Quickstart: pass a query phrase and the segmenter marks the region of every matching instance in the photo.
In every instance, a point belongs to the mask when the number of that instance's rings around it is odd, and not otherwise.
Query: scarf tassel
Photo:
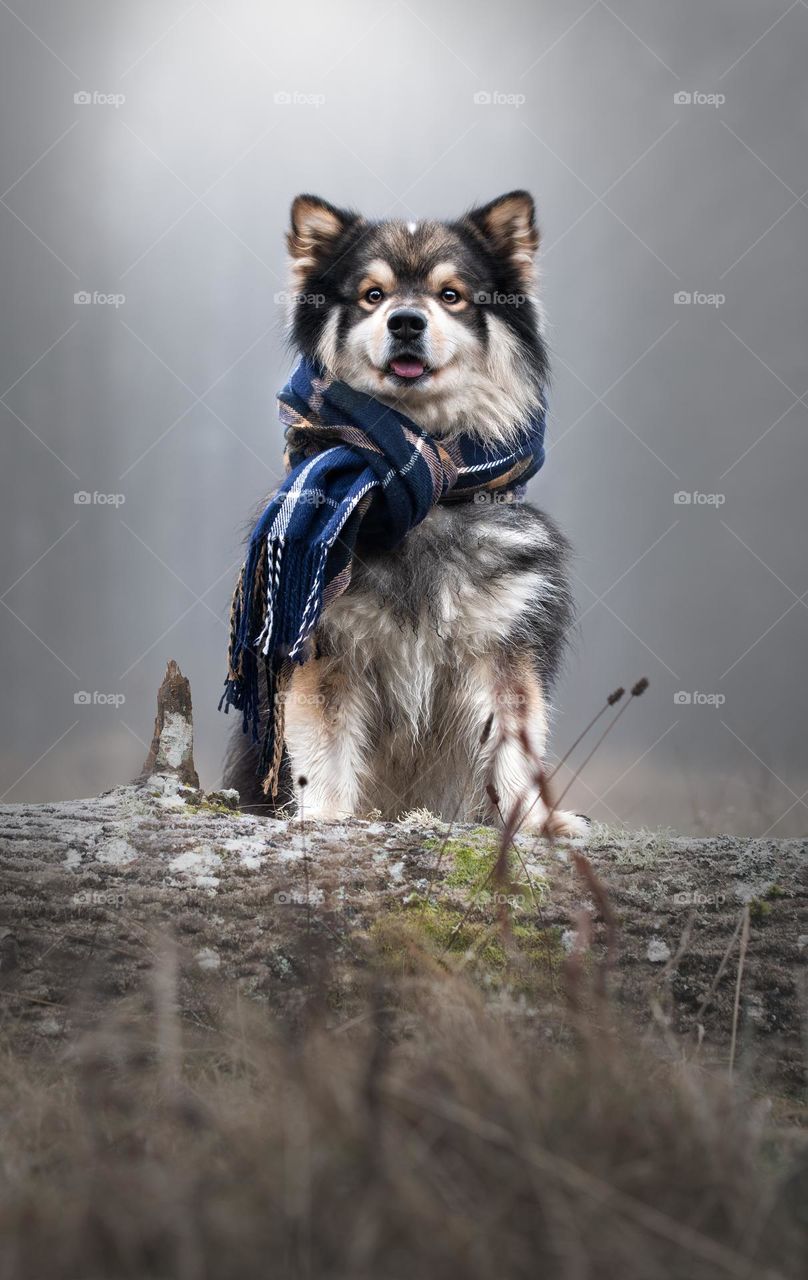
[[[231,706],[242,714],[242,730],[250,732],[253,742],[261,742],[258,770],[265,793],[276,795],[284,742],[285,704],[295,665],[302,665],[310,657],[310,640],[322,613],[324,584],[330,545],[321,542],[304,549],[286,545],[283,539],[263,540],[250,548],[238,581],[232,603],[228,673],[218,709],[228,712]],[[262,704],[259,679],[263,672],[267,712],[263,738],[260,733]]]

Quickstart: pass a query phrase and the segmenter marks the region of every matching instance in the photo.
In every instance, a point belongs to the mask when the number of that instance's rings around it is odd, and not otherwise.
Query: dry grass
[[[164,948],[140,1003],[113,1006],[108,1019],[52,1051],[21,1058],[8,1048],[0,1060],[0,1274],[10,1280],[158,1280],[248,1280],[252,1277],[421,1278],[559,1277],[565,1280],[803,1276],[806,1270],[806,1149],[770,1128],[766,1110],[734,1083],[689,1065],[666,1047],[617,1024],[617,1015],[593,983],[575,1003],[587,1013],[524,1017],[502,1000],[493,1008],[467,980],[406,943],[365,970],[365,998],[347,1022],[318,1003],[317,979],[297,1027],[270,1023],[262,1008],[213,983],[205,992],[205,1015],[180,1007],[177,960]]]

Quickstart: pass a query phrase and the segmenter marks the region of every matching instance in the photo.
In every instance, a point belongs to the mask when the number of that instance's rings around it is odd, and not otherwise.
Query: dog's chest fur
[[[343,673],[371,688],[380,721],[417,740],[435,730],[436,707],[452,706],[445,694],[458,687],[479,660],[507,661],[510,652],[530,650],[537,674],[547,679],[553,676],[570,609],[563,569],[566,545],[553,523],[529,505],[496,504],[489,502],[438,506],[395,550],[382,553],[361,547],[355,559],[351,587],[325,612],[318,636],[323,656],[337,658]]]

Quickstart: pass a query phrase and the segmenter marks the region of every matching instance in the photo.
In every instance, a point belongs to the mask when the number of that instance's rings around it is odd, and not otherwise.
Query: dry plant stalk
[[[748,946],[750,929],[750,910],[747,902],[743,911],[738,965],[733,1010],[731,1039],[729,1061],[729,1075],[732,1076],[734,1068],[741,994],[744,965]]]

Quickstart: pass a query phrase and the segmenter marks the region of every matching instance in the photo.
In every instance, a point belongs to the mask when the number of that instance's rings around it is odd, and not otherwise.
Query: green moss
[[[488,987],[505,983],[515,990],[521,990],[531,995],[556,991],[566,953],[561,943],[561,929],[557,926],[547,927],[528,915],[511,917],[510,944],[499,928],[495,909],[476,908],[466,916],[464,908],[433,902],[425,906],[422,900],[377,919],[371,927],[372,948],[385,969],[398,975],[422,974],[425,966],[463,963],[466,972]]]
[[[751,922],[760,923],[770,916],[774,910],[774,902],[789,896],[787,892],[781,885],[774,883],[767,888],[761,898],[752,898],[749,903],[749,914]]]
[[[510,883],[500,891],[489,880],[500,850],[500,834],[492,828],[480,826],[448,838],[433,835],[424,841],[425,850],[441,861],[441,874],[428,901],[413,893],[406,902],[375,920],[370,929],[373,948],[385,967],[400,973],[416,973],[426,964],[452,965],[461,957],[465,969],[487,985],[502,982],[531,991],[555,985],[565,955],[559,927],[545,928],[536,911],[548,891],[546,878],[525,872],[521,857],[510,851]],[[510,942],[499,927],[499,892],[507,893],[510,903]]]
[[[548,966],[555,972],[559,971],[566,954],[561,942],[562,929],[558,926],[544,926],[532,920],[522,923],[513,923],[512,931],[522,953],[537,964]]]
[[[506,966],[507,958],[493,920],[464,917],[465,911],[442,904],[418,902],[375,921],[371,928],[371,936],[375,951],[385,965],[397,972],[410,973],[422,968],[425,961],[441,961],[445,958],[473,953],[472,970],[485,976],[499,972]]]
[[[749,903],[749,914],[751,922],[760,923],[773,912],[773,908],[771,902],[766,901],[759,899],[751,899]]]
[[[461,887],[481,885],[493,866],[498,852],[498,835],[492,828],[478,827],[462,836],[449,838],[444,847],[444,840],[436,837],[428,838],[424,843],[426,849],[439,857],[443,849],[443,862],[451,864],[445,879],[445,883],[454,887]]]
[[[196,815],[202,813],[210,813],[222,816],[233,817],[235,810],[231,807],[219,802],[212,802],[208,800],[204,800],[199,802],[186,802],[185,809],[186,813]]]
[[[485,937],[491,929],[491,922],[472,919],[471,913],[464,920],[464,911],[450,908],[442,904],[431,903],[419,912],[421,929],[441,952],[466,953],[470,950],[475,952],[477,961],[485,967],[501,968],[505,963],[506,957],[500,941],[496,936]]]
[[[493,829],[480,826],[458,838],[450,838],[445,844],[441,838],[431,838],[425,841],[425,848],[439,858],[443,849],[442,866],[448,867],[442,882],[448,887],[478,891],[482,890],[496,862],[500,847],[499,833]],[[548,884],[542,876],[526,878],[521,861],[510,851],[509,864],[513,876],[511,892],[523,898],[525,902],[516,904],[517,908],[530,905],[534,897],[541,901]]]

